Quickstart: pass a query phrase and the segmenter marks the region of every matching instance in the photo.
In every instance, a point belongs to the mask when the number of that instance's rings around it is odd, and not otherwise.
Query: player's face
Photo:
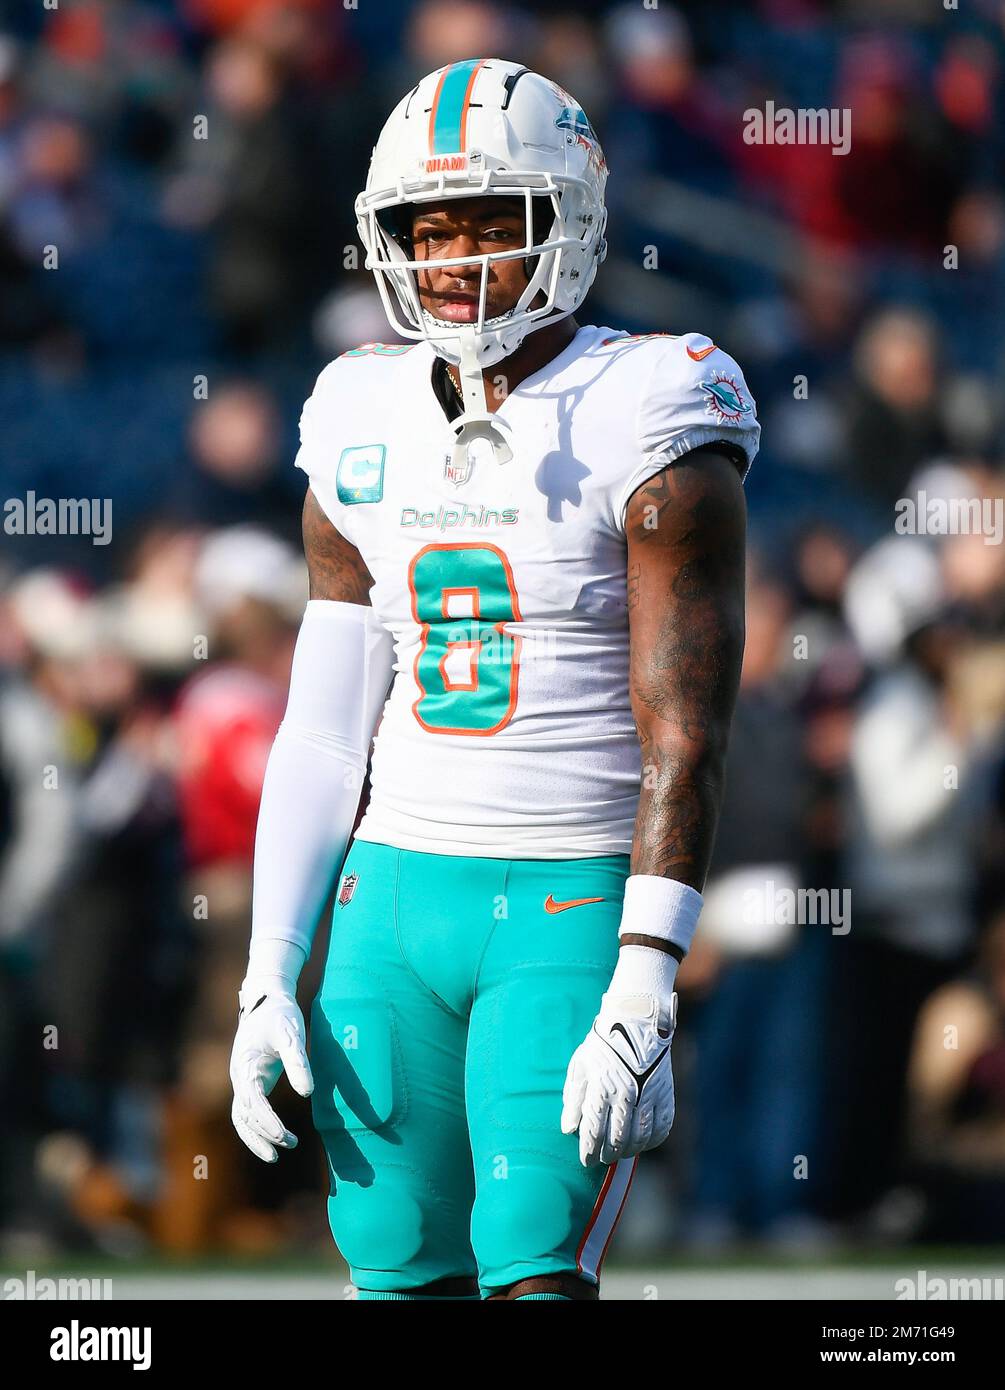
[[[445,259],[516,249],[526,243],[524,200],[490,196],[419,205],[413,215],[412,234],[415,260]],[[416,272],[421,306],[438,319],[467,324],[477,320],[482,268],[478,262]],[[489,265],[485,315],[487,319],[504,313],[515,305],[528,282],[523,258],[516,258]]]

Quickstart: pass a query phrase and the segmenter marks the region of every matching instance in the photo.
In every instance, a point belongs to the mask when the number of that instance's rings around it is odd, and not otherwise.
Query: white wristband
[[[626,881],[622,916],[619,932],[621,939],[627,934],[637,934],[660,938],[681,948],[685,953],[690,949],[703,903],[702,895],[690,886],[679,881],[654,875],[630,875]]]

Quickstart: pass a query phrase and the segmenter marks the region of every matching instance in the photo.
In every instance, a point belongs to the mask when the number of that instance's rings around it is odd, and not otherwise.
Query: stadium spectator
[[[1005,914],[1000,914],[986,928],[975,970],[935,991],[919,1014],[909,1066],[908,1146],[913,1178],[920,1183],[926,1204],[923,1237],[933,1242],[999,1243],[1005,1240]]]
[[[904,494],[906,483],[920,464],[943,451],[946,442],[939,411],[937,350],[935,328],[930,320],[916,312],[894,309],[878,313],[863,329],[855,349],[856,380],[846,407],[845,462],[850,478],[866,496],[888,509]],[[890,526],[894,517],[887,511]]]
[[[267,1248],[282,1239],[277,1222],[251,1208],[255,1171],[229,1141],[229,1061],[234,1003],[244,969],[250,918],[252,861],[258,804],[268,754],[283,711],[297,620],[306,596],[301,563],[291,548],[253,528],[233,528],[208,539],[195,569],[196,589],[208,622],[209,669],[189,681],[181,691],[174,717],[174,737],[178,752],[178,785],[188,869],[182,889],[198,939],[196,985],[186,1032],[179,1080],[168,1100],[165,1117],[165,1172],[154,1221],[161,1244],[178,1252],[195,1252],[219,1244],[240,1248]],[[214,1176],[211,1182],[192,1181],[192,1153],[205,1154]],[[296,1184],[296,1168],[286,1175],[285,1190]]]
[[[747,640],[727,771],[727,787],[705,899],[702,939],[680,974],[685,990],[696,964],[704,991],[693,1029],[696,1053],[691,1085],[698,1127],[690,1189],[682,1205],[688,1216],[686,1236],[698,1249],[713,1248],[751,1234],[785,1245],[815,1236],[809,1217],[808,1183],[794,1169],[797,1155],[815,1154],[820,1041],[817,1023],[821,996],[824,923],[809,925],[781,904],[803,884],[805,771],[792,695],[785,686],[790,598],[775,582],[755,575],[749,589]]]
[[[974,834],[986,795],[978,745],[952,697],[952,674],[972,639],[948,607],[940,559],[919,539],[895,536],[865,555],[850,578],[847,608],[852,627],[871,660],[882,664],[858,708],[851,740],[846,875],[853,907],[852,929],[836,953],[835,1004],[842,1017],[855,1019],[834,1059],[830,1114],[836,1133],[833,1150],[839,1170],[828,1200],[844,1216],[868,1217],[904,1174],[901,1161],[908,1052],[917,1013],[930,994],[960,968],[973,948]],[[854,1156],[868,1150],[869,1163],[855,1163]]]
[[[208,399],[195,405],[188,426],[188,454],[166,484],[160,508],[185,523],[216,528],[245,524],[265,526],[295,540],[299,525],[295,501],[279,466],[282,460],[276,402],[267,390],[245,380],[212,384]]]
[[[35,1172],[35,1151],[54,1118],[39,1098],[45,1095],[45,1059],[37,1046],[45,1017],[43,985],[51,945],[57,896],[73,869],[79,850],[77,761],[73,753],[61,663],[67,658],[83,603],[59,575],[38,573],[24,580],[0,601],[0,627],[4,634],[4,673],[0,681],[0,1100],[5,1118],[0,1130],[0,1239],[17,1244],[47,1243],[50,1234],[46,1204]]]

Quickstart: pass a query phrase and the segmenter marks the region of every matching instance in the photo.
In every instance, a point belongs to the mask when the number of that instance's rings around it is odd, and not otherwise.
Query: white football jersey
[[[368,345],[349,351],[324,369],[303,412],[297,465],[305,471],[319,503],[339,532],[358,548],[373,578],[372,606],[395,640],[395,675],[373,750],[370,801],[356,836],[406,849],[490,857],[567,858],[630,852],[642,764],[629,698],[625,512],[630,495],[669,461],[700,445],[723,442],[751,463],[760,438],[754,404],[736,362],[702,336],[631,335],[607,327],[585,326],[556,358],[508,393],[499,410],[514,457],[500,464],[486,441],[475,441],[466,477],[450,476],[453,432],[430,383],[435,354],[428,345]]]

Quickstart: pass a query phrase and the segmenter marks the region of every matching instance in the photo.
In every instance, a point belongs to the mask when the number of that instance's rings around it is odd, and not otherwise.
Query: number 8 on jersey
[[[414,669],[420,694],[412,709],[421,727],[432,733],[489,736],[507,725],[516,707],[521,639],[505,631],[505,623],[521,620],[511,566],[504,552],[491,543],[473,543],[432,543],[418,552],[408,567],[413,618],[421,627],[421,642]]]

